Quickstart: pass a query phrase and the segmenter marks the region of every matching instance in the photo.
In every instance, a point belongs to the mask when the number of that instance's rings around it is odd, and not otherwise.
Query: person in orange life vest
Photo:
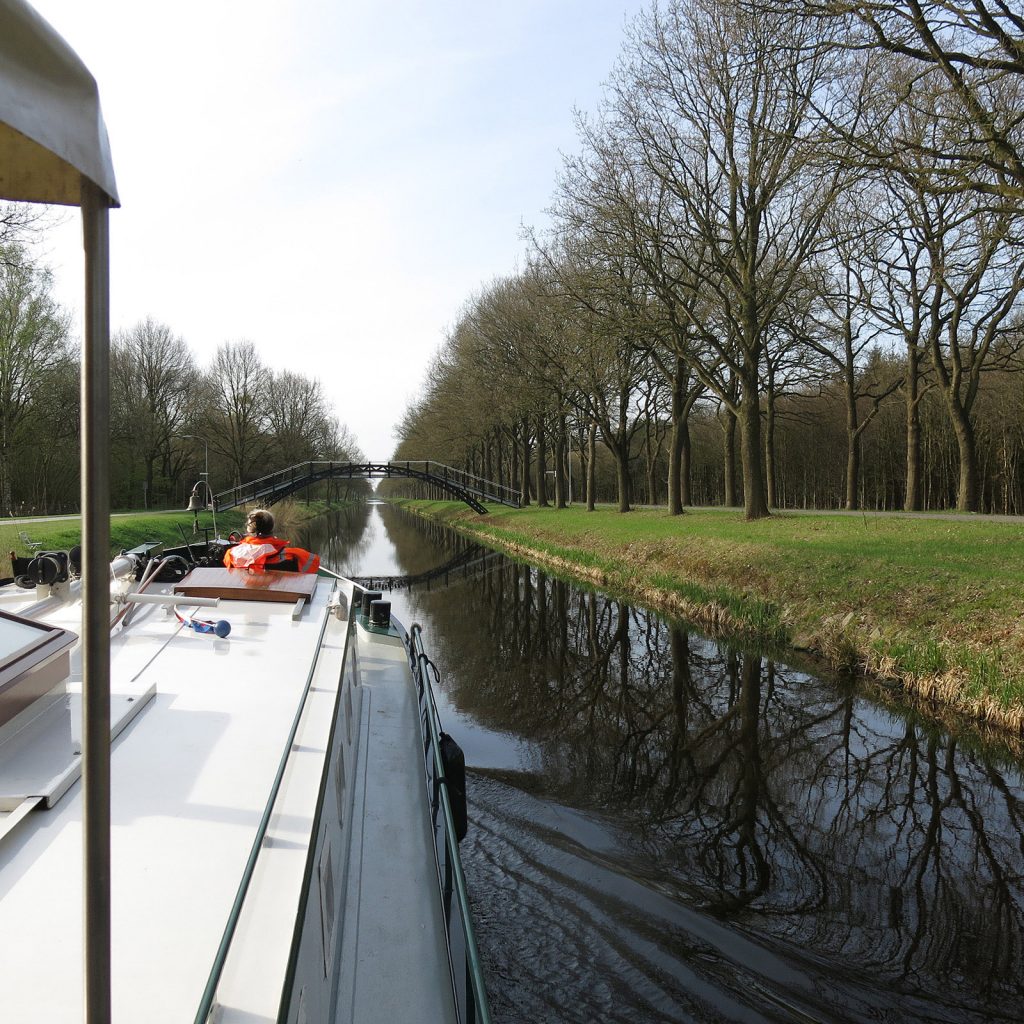
[[[320,567],[319,556],[304,549],[292,546],[286,540],[273,536],[274,517],[268,510],[256,509],[249,514],[246,524],[247,533],[239,543],[228,549],[224,557],[224,565],[230,568],[245,568],[252,572],[261,572],[267,570],[315,573]]]

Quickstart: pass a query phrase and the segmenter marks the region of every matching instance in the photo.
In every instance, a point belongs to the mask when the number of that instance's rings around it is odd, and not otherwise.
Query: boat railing
[[[482,969],[474,932],[446,775],[441,752],[441,725],[428,673],[436,670],[424,651],[420,626],[415,623],[406,638],[406,646],[418,697],[430,813],[453,984],[460,1024],[490,1024],[491,1018],[484,985]]]
[[[195,1024],[208,1024],[214,1017],[216,995],[242,910],[255,870],[259,855],[264,846],[275,803],[280,790],[317,669],[317,660],[315,656],[308,672],[270,790],[228,917],[195,1018]],[[322,647],[329,619],[326,614],[320,626],[316,649],[318,654]]]

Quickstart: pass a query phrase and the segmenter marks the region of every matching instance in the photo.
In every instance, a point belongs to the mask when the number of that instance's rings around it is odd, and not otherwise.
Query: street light
[[[207,493],[208,507],[213,516],[214,537],[218,537],[216,522],[216,511],[213,491],[209,481],[208,444],[205,438],[197,435],[178,435],[183,439],[189,439],[200,440],[204,445],[204,462],[205,470],[202,475],[203,479],[194,485],[187,510],[195,512],[194,532],[197,532],[198,522],[198,511],[203,507],[200,503],[201,499],[198,493],[200,483],[205,483]]]

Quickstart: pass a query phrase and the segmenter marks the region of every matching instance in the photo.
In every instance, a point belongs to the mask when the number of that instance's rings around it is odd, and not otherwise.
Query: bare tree
[[[324,456],[335,439],[332,421],[320,381],[292,371],[286,370],[272,375],[265,394],[265,407],[267,426],[275,462],[281,467]]]
[[[886,300],[874,305],[883,321],[903,335],[911,358],[908,367],[908,399],[917,383],[910,376],[921,353],[929,359],[945,403],[959,451],[958,507],[976,511],[979,502],[977,456],[972,417],[982,374],[996,357],[1005,358],[1020,345],[1015,321],[1024,284],[1024,223],[1016,212],[1001,205],[994,206],[979,192],[938,192],[922,186],[919,174],[885,177],[884,188],[889,197],[886,218],[881,224],[884,249],[877,262],[885,269],[880,279]],[[901,135],[928,140],[942,130],[935,119],[922,116],[928,99],[921,96],[916,109],[903,112]]]
[[[29,432],[33,403],[41,399],[51,372],[62,363],[68,353],[70,318],[51,295],[52,279],[50,273],[34,264],[21,247],[9,246],[4,251],[7,255],[0,263],[0,510],[11,514],[14,503],[11,464],[16,454],[34,441]]]
[[[225,459],[231,468],[235,485],[240,484],[261,475],[260,460],[265,456],[267,448],[266,425],[266,397],[271,374],[261,360],[255,346],[251,341],[227,342],[218,348],[211,368],[204,380],[205,401],[200,420],[200,431],[209,439],[210,447]]]
[[[0,200],[0,264],[12,263],[16,265],[23,261],[25,257],[24,247],[38,240],[45,226],[51,222],[50,208],[36,204],[17,203]]]
[[[560,237],[557,259],[548,258],[545,270],[536,269],[535,283],[548,304],[560,309],[558,328],[549,334],[552,343],[544,354],[544,363],[560,377],[562,394],[573,403],[581,417],[599,427],[601,440],[615,462],[619,512],[629,512],[632,503],[631,458],[633,439],[644,423],[636,408],[641,385],[651,374],[649,347],[639,342],[650,332],[647,291],[634,263],[620,253],[603,253],[591,247],[589,237],[579,234]]]
[[[871,296],[878,264],[872,259],[868,227],[859,211],[871,204],[877,193],[863,186],[845,193],[823,227],[832,243],[831,253],[822,253],[812,271],[814,276],[806,318],[807,330],[804,341],[833,368],[841,383],[845,407],[847,448],[845,508],[855,511],[859,506],[863,435],[885,401],[902,383],[902,378],[881,378],[872,371],[869,357],[879,342],[884,328],[872,311]]]
[[[590,121],[581,117],[578,125],[584,146],[583,156],[566,159],[560,179],[553,213],[558,241],[551,245],[572,251],[582,244],[609,265],[620,265],[637,283],[638,300],[633,302],[641,330],[633,330],[633,343],[642,349],[671,391],[671,437],[668,464],[668,506],[670,515],[677,515],[691,502],[689,416],[706,389],[695,373],[693,364],[700,359],[713,362],[702,349],[700,334],[691,323],[687,310],[694,299],[688,282],[671,259],[665,235],[675,229],[668,193],[662,182],[629,158],[613,127],[607,120]],[[534,237],[534,248],[555,270],[559,261]]]
[[[648,168],[664,185],[675,206],[676,235],[670,254],[693,299],[687,316],[714,358],[715,373],[698,363],[694,366],[703,383],[737,415],[740,426],[746,516],[754,519],[768,514],[761,440],[759,389],[764,354],[772,324],[795,287],[804,265],[819,245],[819,227],[844,174],[837,163],[821,163],[822,131],[811,101],[835,78],[836,64],[827,50],[811,48],[807,22],[781,13],[753,17],[738,2],[713,3],[708,0],[679,0],[641,20],[613,86],[614,125],[632,160]],[[738,402],[725,385],[731,374],[739,383]]]
[[[945,102],[930,113],[944,129],[928,140],[915,133],[897,135],[884,152],[897,164],[903,164],[905,155],[913,156],[918,173],[927,166],[932,185],[944,191],[969,190],[1019,201],[1024,195],[1024,117],[1020,102],[1024,88],[1024,13],[1018,5],[1000,0],[891,0],[865,3],[846,0],[807,3],[807,10],[829,19],[848,18],[852,29],[843,44],[852,48],[875,49],[906,59],[917,72],[893,78],[892,100],[914,106],[922,77],[932,72],[942,77]]]
[[[146,503],[155,499],[154,483],[158,463],[165,479],[172,477],[171,455],[172,439],[183,430],[199,374],[192,354],[182,337],[174,335],[167,325],[148,317],[131,328],[117,333],[111,341],[111,367],[112,430],[122,443],[128,460],[141,459],[143,464],[144,496]]]

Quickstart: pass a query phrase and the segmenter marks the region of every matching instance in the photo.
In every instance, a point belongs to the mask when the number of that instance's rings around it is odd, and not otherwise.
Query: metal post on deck
[[[109,574],[110,570],[109,471],[109,198],[97,186],[83,176],[81,202],[85,256],[85,340],[82,353],[81,440],[82,569],[83,621],[82,654],[83,698],[83,785],[84,807],[83,848],[84,932],[84,1017],[86,1024],[109,1024],[111,1017],[110,727]]]

